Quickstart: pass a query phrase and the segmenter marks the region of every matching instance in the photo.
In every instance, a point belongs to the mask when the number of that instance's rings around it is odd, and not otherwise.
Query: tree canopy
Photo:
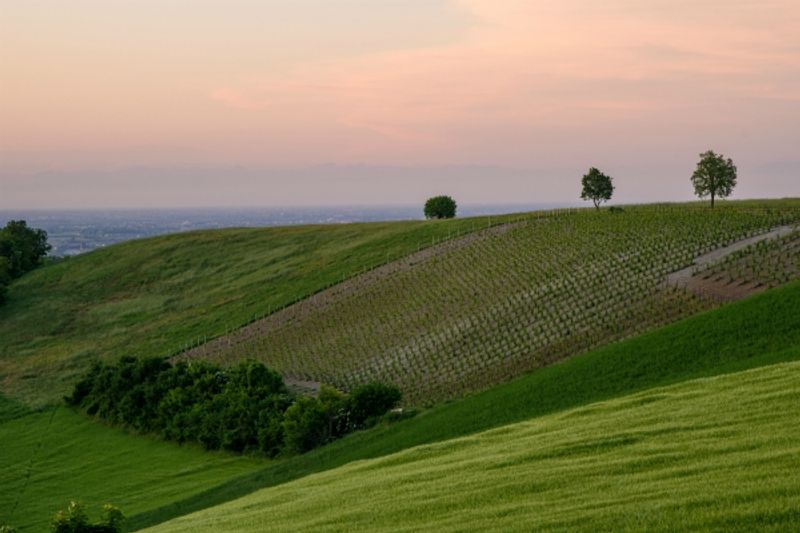
[[[716,198],[726,198],[731,194],[736,185],[737,179],[737,169],[730,158],[726,159],[720,154],[708,150],[700,155],[700,160],[691,178],[695,190],[695,194],[701,198],[710,196],[712,209]]]
[[[424,214],[426,218],[430,219],[437,218],[435,219],[451,218],[455,217],[456,213],[457,205],[455,201],[452,197],[444,195],[428,198],[424,207]]]
[[[10,220],[4,228],[0,229],[0,303],[4,302],[7,284],[13,279],[39,266],[51,247],[47,242],[47,235],[45,231],[40,229],[29,228],[24,220]]]
[[[592,200],[595,207],[599,209],[600,204],[611,199],[614,189],[611,177],[606,175],[594,167],[591,167],[588,173],[583,176],[582,181],[582,188],[581,199],[586,200]]]

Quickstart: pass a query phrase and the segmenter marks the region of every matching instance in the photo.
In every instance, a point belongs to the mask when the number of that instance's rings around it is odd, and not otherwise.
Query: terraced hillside
[[[760,204],[733,204],[713,210],[686,205],[629,207],[622,213],[587,210],[532,215],[484,236],[392,270],[388,275],[366,275],[271,316],[242,330],[181,354],[179,358],[201,357],[228,363],[252,356],[293,379],[327,382],[344,389],[375,379],[392,382],[402,387],[408,404],[426,404],[479,390],[576,353],[644,331],[718,304],[718,300],[665,284],[667,274],[691,264],[696,256],[776,227],[800,222],[799,202],[768,202]]]
[[[112,359],[125,355],[168,355],[189,346],[236,329],[258,318],[368,269],[464,233],[516,218],[512,216],[425,222],[421,221],[250,229],[231,229],[183,233],[122,243],[35,270],[11,284],[8,302],[0,308],[0,393],[39,406],[59,400],[94,357]]]

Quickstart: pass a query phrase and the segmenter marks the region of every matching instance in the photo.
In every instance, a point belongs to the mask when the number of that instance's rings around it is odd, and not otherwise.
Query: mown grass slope
[[[504,221],[504,217],[419,221],[248,229],[229,229],[176,234],[122,243],[35,270],[11,284],[8,302],[0,308],[0,392],[35,406],[51,402],[64,393],[93,357],[115,358],[124,355],[168,355],[188,345],[225,333],[269,312],[383,262],[409,254],[419,248],[466,231]]]
[[[521,377],[507,384],[429,409],[412,419],[354,434],[307,454],[278,462],[189,498],[166,504],[162,508],[131,517],[130,526],[137,527],[149,525],[246,495],[260,488],[273,486],[360,460],[381,457],[419,445],[444,441],[641,391],[693,379],[731,373],[783,362],[800,360],[800,283],[794,283],[730,305],[706,312],[652,332],[581,355]]]
[[[800,363],[794,362],[684,383],[590,405],[460,439],[418,447],[380,459],[360,462],[253,494],[226,504],[173,520],[151,530],[155,532],[208,531],[387,531],[410,530],[456,531],[473,530],[519,531],[544,530],[595,531],[653,530],[718,530],[722,531],[793,530],[800,526],[800,477],[800,431],[796,410],[800,397]]]
[[[46,531],[55,512],[63,508],[73,499],[85,503],[96,514],[106,502],[117,505],[127,514],[138,514],[161,506],[166,502],[179,500],[263,466],[265,461],[219,453],[206,452],[198,447],[180,446],[110,428],[64,407],[18,415],[0,424],[0,524],[10,524],[22,531]]]

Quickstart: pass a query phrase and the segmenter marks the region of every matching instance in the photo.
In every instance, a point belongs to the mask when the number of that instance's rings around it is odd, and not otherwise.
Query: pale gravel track
[[[765,233],[761,234],[738,241],[732,244],[712,251],[708,253],[695,258],[692,265],[683,269],[672,273],[667,276],[666,283],[673,286],[686,286],[698,269],[716,262],[728,256],[753,244],[769,239],[782,237],[798,230],[800,226],[795,226],[788,225],[775,228]]]

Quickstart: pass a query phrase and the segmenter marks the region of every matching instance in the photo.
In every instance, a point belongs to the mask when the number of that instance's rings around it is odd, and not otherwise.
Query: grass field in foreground
[[[74,499],[85,503],[96,517],[104,503],[116,504],[127,514],[136,514],[158,507],[167,502],[181,499],[261,466],[266,462],[226,454],[206,452],[197,447],[179,446],[140,436],[104,426],[66,408],[62,407],[25,415],[0,423],[0,524],[14,525],[20,532],[46,531],[54,514]]]
[[[464,438],[418,447],[382,459],[360,462],[252,494],[241,499],[172,521],[151,530],[163,533],[211,531],[388,531],[411,530],[448,531],[481,530],[514,531],[549,530],[619,531],[628,530],[718,530],[722,531],[793,530],[800,527],[800,426],[796,409],[800,402],[800,363],[794,362],[680,384],[594,404]]]
[[[505,385],[427,410],[415,418],[388,426],[357,433],[304,455],[277,462],[192,497],[169,503],[160,508],[131,517],[131,527],[141,527],[237,498],[261,488],[275,486],[313,473],[325,471],[354,461],[385,456],[417,445],[442,441],[462,436],[654,387],[696,378],[734,372],[775,363],[800,359],[800,284],[795,283],[743,301],[701,314],[641,336],[581,355],[522,377]]]
[[[36,406],[46,404],[64,394],[93,358],[116,358],[122,355],[169,355],[190,341],[224,334],[274,309],[304,297],[387,260],[402,257],[439,239],[506,220],[514,216],[457,219],[448,221],[415,221],[202,231],[169,235],[117,244],[35,270],[11,284],[7,303],[0,307],[0,393]]]

